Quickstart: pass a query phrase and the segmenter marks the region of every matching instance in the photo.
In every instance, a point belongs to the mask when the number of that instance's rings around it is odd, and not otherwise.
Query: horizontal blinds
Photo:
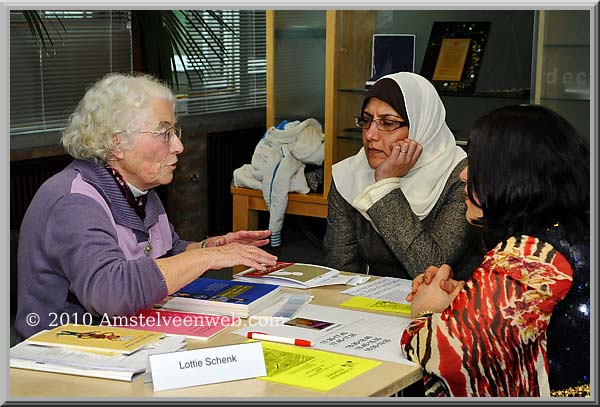
[[[54,53],[50,47],[47,55],[39,50],[21,12],[12,10],[10,17],[10,115],[11,135],[62,129],[67,118],[90,85],[110,72],[131,72],[131,40],[129,16],[128,11],[56,11],[40,11],[54,42]],[[63,31],[57,16],[65,27]]]
[[[187,94],[189,114],[219,112],[261,107],[266,106],[266,48],[265,11],[243,10],[222,10],[214,11],[233,31],[228,30],[206,11],[201,13],[203,21],[223,42],[224,51],[220,51],[214,42],[204,29],[199,33],[188,23],[188,31],[203,48],[203,56],[187,56],[187,65],[196,67],[202,73],[201,77],[192,74]],[[187,16],[195,26],[201,26],[195,15],[187,12]],[[213,41],[212,49],[208,41]]]
[[[11,11],[10,85],[11,89],[10,108],[11,135],[16,135],[63,129],[68,117],[89,86],[109,72],[132,72],[132,60],[130,16],[128,11],[113,11],[92,10],[88,11],[40,11],[53,38],[55,49],[47,55],[39,50],[21,12]],[[207,12],[202,12],[203,25],[199,23],[193,13],[185,12],[192,22],[201,27],[205,24],[222,40],[225,52],[219,51],[205,28],[198,33],[188,22],[188,32],[203,48],[203,56],[183,56],[188,68],[196,67],[203,73],[200,78],[192,74],[189,85],[180,69],[179,75],[180,85],[184,82],[189,86],[182,91],[188,100],[187,113],[192,114],[219,112],[264,107],[266,103],[266,54],[265,11],[241,10],[214,11],[234,32],[225,28]],[[64,31],[57,19],[66,27]]]

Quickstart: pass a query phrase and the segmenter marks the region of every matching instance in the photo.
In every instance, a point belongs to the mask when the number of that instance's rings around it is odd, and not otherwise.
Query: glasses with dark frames
[[[354,118],[355,126],[364,129],[369,129],[372,123],[375,122],[376,128],[381,131],[393,131],[403,127],[409,126],[407,122],[403,121],[386,118],[374,119],[370,117],[366,116],[357,116]]]

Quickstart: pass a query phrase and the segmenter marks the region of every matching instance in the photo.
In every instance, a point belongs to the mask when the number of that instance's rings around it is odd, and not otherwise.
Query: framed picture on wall
[[[491,22],[434,22],[432,28],[421,70],[421,75],[429,79],[437,89],[440,94],[473,94],[487,42]]]

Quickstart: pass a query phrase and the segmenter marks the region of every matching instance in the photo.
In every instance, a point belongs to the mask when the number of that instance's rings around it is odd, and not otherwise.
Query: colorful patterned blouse
[[[404,332],[401,341],[402,351],[407,358],[421,365],[425,372],[425,393],[429,396],[551,396],[548,381],[548,362],[546,348],[546,331],[554,306],[565,297],[572,283],[572,269],[566,258],[549,244],[530,236],[510,237],[487,253],[483,261],[450,306],[445,311],[414,319]]]

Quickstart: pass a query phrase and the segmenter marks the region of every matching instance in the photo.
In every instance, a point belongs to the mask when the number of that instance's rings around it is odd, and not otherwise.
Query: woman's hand
[[[164,277],[168,293],[175,292],[210,269],[223,269],[235,266],[242,265],[264,271],[267,266],[276,265],[277,257],[255,246],[238,243],[230,243],[216,247],[206,247],[199,250],[188,248],[185,252],[169,257],[161,258],[154,260]],[[198,247],[201,243],[193,243]]]
[[[272,231],[268,230],[251,231],[241,230],[243,231],[231,232],[225,235],[210,237],[204,241],[204,248],[223,246],[232,243],[238,243],[258,247],[263,246],[269,243],[269,237]],[[188,246],[187,250],[191,250],[203,248],[202,246],[202,242],[196,242],[198,243],[193,243]]]
[[[419,286],[423,284],[430,284],[439,269],[439,267],[431,266],[427,268],[425,272],[418,275],[413,279],[412,284],[412,292],[407,295],[406,300],[411,303],[413,295],[418,291]],[[450,270],[449,278],[440,280],[439,284],[442,289],[448,293],[453,292],[457,285],[464,285],[464,282],[452,279],[453,272],[449,266]]]
[[[426,311],[441,312],[449,306],[456,297],[465,284],[464,281],[457,281],[450,278],[452,271],[449,265],[443,265],[439,268],[433,267],[429,267],[426,272],[415,278],[415,280],[422,280],[418,282],[413,281],[413,292],[407,298],[411,303],[411,312],[413,319],[419,312]],[[445,290],[452,288],[450,292]],[[426,278],[429,282],[424,281]]]
[[[415,293],[419,290],[420,285],[425,284],[429,284],[435,276],[439,268],[434,266],[429,266],[425,271],[425,272],[418,275],[412,280],[412,291],[406,296],[406,301],[411,302]]]
[[[237,243],[254,246],[263,246],[269,243],[269,237],[271,234],[271,230],[265,230],[249,231],[244,230],[240,231],[227,233],[226,235],[208,238],[206,247],[217,247],[232,243]]]
[[[413,168],[421,154],[423,148],[420,144],[413,140],[405,139],[392,144],[392,148],[389,155],[375,170],[375,180],[379,181],[383,179],[395,177],[402,177],[407,174],[409,170]]]
[[[277,257],[255,246],[238,243],[230,243],[219,246],[213,247],[206,247],[201,253],[210,257],[210,269],[219,269],[241,265],[254,268],[262,271],[266,269],[266,266],[276,265]]]

